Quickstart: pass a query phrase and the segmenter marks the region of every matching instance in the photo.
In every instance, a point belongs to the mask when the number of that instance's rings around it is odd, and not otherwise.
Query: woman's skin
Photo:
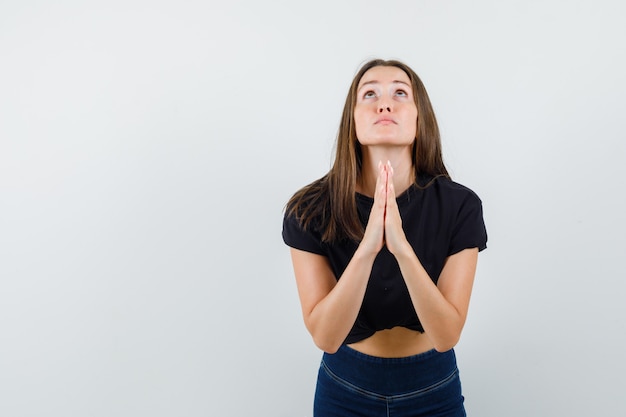
[[[354,114],[357,136],[363,152],[362,174],[356,185],[357,192],[373,197],[374,202],[363,238],[340,279],[337,281],[326,258],[320,255],[290,248],[305,325],[319,348],[332,354],[340,347],[354,324],[362,303],[374,260],[384,245],[395,256],[407,286],[412,302],[425,331],[421,333],[402,327],[376,332],[373,336],[348,346],[366,354],[382,357],[400,357],[413,355],[432,349],[447,351],[456,345],[465,322],[476,268],[478,248],[467,249],[448,257],[436,286],[431,280],[406,238],[395,197],[403,192],[414,183],[411,150],[416,133],[417,113],[409,78],[400,68],[381,66],[368,70],[360,80]]]

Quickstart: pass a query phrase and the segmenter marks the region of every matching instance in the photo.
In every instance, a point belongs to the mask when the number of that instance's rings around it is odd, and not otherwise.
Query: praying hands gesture
[[[388,161],[386,164],[379,163],[374,202],[359,250],[363,250],[373,257],[385,246],[396,258],[414,306],[423,326],[437,350],[444,351],[455,345],[459,338],[466,318],[476,265],[477,249],[467,249],[448,257],[448,259],[436,285],[424,268],[407,239],[402,226],[402,221],[397,204],[393,180],[394,170]]]
[[[339,280],[335,277],[325,257],[292,248],[291,251],[305,323],[317,346],[329,353],[335,352],[342,343],[356,320],[365,292],[375,259],[384,245],[396,259],[416,312],[432,346],[439,351],[446,351],[453,347],[457,342],[464,324],[467,312],[478,252],[476,248],[464,250],[449,257],[436,285],[424,268],[405,235],[393,185],[394,172],[391,163],[379,163],[373,204],[363,238]]]
[[[407,250],[412,250],[407,240],[404,232],[402,228],[402,221],[397,204],[395,191],[393,183],[393,177],[394,171],[389,161],[386,163],[379,162],[378,167],[378,174],[374,198],[374,202],[361,244],[362,248],[372,253],[378,253],[385,245],[392,254],[397,255],[402,251]]]

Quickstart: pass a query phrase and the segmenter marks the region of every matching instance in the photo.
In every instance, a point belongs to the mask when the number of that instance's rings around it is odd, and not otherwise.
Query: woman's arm
[[[317,346],[326,352],[333,353],[340,347],[353,326],[362,303],[374,260],[376,255],[364,253],[357,250],[340,279],[337,281],[326,258],[323,256],[291,248],[291,254],[304,321],[307,328]]]
[[[398,262],[401,272],[406,284],[414,307],[426,334],[431,340],[436,350],[443,352],[448,350],[455,346],[459,339],[466,320],[473,283],[477,264],[478,252],[477,248],[466,249],[447,257],[436,286],[426,271],[405,236],[399,211],[397,205],[392,181],[388,181],[385,223],[385,233],[386,245]]]
[[[459,339],[466,320],[478,257],[478,248],[466,249],[447,258],[436,286],[409,245],[408,249],[395,254],[399,264],[401,272],[407,285],[412,302],[427,336],[431,339],[436,350],[443,352],[453,348]]]
[[[363,238],[341,277],[337,280],[326,257],[292,248],[291,255],[305,324],[315,343],[319,348],[329,353],[334,353],[341,346],[354,324],[361,306],[374,261],[384,242],[384,221],[387,175],[383,166],[379,164],[379,175],[377,180],[374,201]]]

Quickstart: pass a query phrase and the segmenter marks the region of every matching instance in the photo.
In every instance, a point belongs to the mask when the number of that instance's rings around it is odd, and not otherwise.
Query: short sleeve
[[[301,250],[321,255],[327,255],[319,233],[313,230],[307,230],[303,229],[295,215],[289,215],[285,214],[283,221],[283,226],[282,235],[284,242],[289,246]]]
[[[482,203],[479,197],[471,191],[462,202],[459,209],[455,224],[453,228],[448,252],[448,256],[469,248],[477,247],[479,251],[486,249],[487,235],[483,217]]]

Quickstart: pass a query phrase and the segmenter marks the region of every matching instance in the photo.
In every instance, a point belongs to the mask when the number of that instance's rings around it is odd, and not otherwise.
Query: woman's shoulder
[[[474,190],[465,185],[455,181],[446,176],[435,176],[420,182],[419,185],[423,186],[423,190],[427,192],[435,192],[445,197],[457,200],[474,199],[480,201],[480,198]]]
[[[291,247],[318,254],[324,254],[323,234],[328,212],[325,208],[327,204],[326,192],[323,188],[323,177],[298,190],[291,198],[286,206],[283,221],[283,229],[282,233],[284,242]]]
[[[329,209],[330,200],[325,176],[314,181],[295,192],[285,206],[284,221],[296,225],[306,231],[313,231],[322,235],[329,220],[330,207]]]

